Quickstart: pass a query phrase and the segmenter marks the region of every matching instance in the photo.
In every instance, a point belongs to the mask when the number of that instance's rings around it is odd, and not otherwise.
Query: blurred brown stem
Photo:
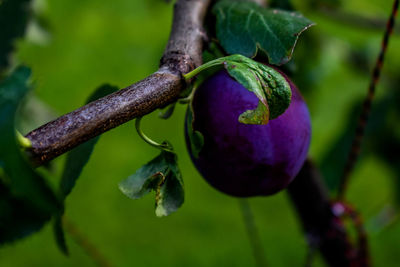
[[[63,223],[65,231],[68,233],[78,246],[82,248],[86,253],[94,262],[97,266],[102,267],[110,267],[111,265],[107,259],[105,257],[89,239],[78,229],[76,225],[69,220],[64,216],[63,219]]]
[[[292,183],[288,186],[288,192],[294,206],[302,222],[303,228],[306,234],[309,245],[314,248],[318,248],[326,262],[331,266],[339,266],[343,267],[350,266],[368,266],[359,264],[363,259],[358,259],[357,251],[349,241],[347,233],[339,217],[334,214],[332,208],[329,196],[322,182],[319,172],[309,159],[303,166],[300,172]]]

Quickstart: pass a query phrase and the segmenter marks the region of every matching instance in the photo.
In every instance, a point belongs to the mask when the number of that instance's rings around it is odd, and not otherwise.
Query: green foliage
[[[275,9],[265,9],[253,3],[242,1],[221,0],[213,7],[213,12],[216,16],[216,34],[222,46],[228,54],[241,54],[248,57],[255,57],[259,50],[267,55],[270,64],[279,65],[284,64],[290,60],[299,35],[314,24],[309,20],[298,13]]]
[[[267,124],[270,119],[274,119],[280,115],[289,107],[291,100],[291,91],[290,86],[283,76],[278,71],[271,67],[242,56],[240,55],[231,55],[232,60],[226,61],[225,67],[230,75],[240,83],[247,89],[255,94],[260,101],[258,107],[253,111],[247,111],[238,118],[240,122],[248,124]]]
[[[5,184],[1,178],[0,183],[0,245],[11,242],[29,235],[41,229],[46,222],[51,219],[51,214],[33,205],[25,199],[14,196],[11,191],[8,185]]]
[[[166,216],[175,211],[184,203],[184,195],[183,182],[180,171],[177,164],[177,157],[175,153],[163,151],[157,157],[143,166],[125,180],[120,183],[119,188],[125,195],[133,199],[139,199],[153,190],[156,192],[156,207],[155,212],[158,217]]]
[[[8,77],[0,83],[0,159],[2,171],[0,183],[2,188],[1,201],[0,243],[11,241],[15,239],[23,237],[37,230],[54,214],[60,210],[61,204],[53,191],[41,176],[33,170],[22,154],[16,139],[14,122],[17,109],[19,104],[28,90],[27,82],[30,75],[30,70],[25,67],[19,67]]]
[[[159,117],[162,119],[169,119],[172,115],[175,109],[176,103],[177,102],[173,103],[166,107],[164,111],[159,113]]]
[[[2,0],[0,3],[0,68],[0,72],[8,66],[9,62],[8,57],[14,47],[15,39],[21,37],[25,33],[25,29],[29,18],[30,12],[29,8],[30,0]]]
[[[190,141],[190,148],[194,157],[198,158],[200,152],[203,147],[204,143],[204,138],[202,134],[198,131],[195,131],[193,126],[194,116],[193,112],[192,107],[188,107],[186,119],[185,126],[187,129],[188,138]]]
[[[65,235],[63,227],[62,218],[62,214],[60,213],[54,217],[53,228],[55,240],[56,243],[61,252],[65,255],[69,255],[69,250],[66,242]]]

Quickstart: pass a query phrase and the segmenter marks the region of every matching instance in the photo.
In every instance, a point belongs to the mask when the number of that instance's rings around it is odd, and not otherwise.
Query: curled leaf
[[[180,171],[177,164],[177,156],[173,152],[163,151],[158,156],[146,164],[144,165],[133,174],[119,184],[120,189],[127,197],[134,199],[138,199],[144,196],[153,190],[155,191],[156,207],[155,212],[157,217],[166,216],[175,211],[184,203],[184,195],[183,182]]]
[[[290,86],[286,80],[278,71],[271,67],[255,61],[241,55],[232,55],[225,58],[224,65],[230,75],[247,89],[255,94],[259,100],[259,103],[256,109],[252,110],[248,110],[239,116],[239,122],[246,124],[267,124],[270,119],[274,119],[280,115],[289,107],[291,100],[291,90]]]
[[[248,110],[241,114],[240,113],[239,119],[238,119],[240,123],[249,124],[259,124],[257,125],[267,124],[269,120],[269,113],[268,106],[265,106],[263,103],[259,102],[257,108],[253,110]]]

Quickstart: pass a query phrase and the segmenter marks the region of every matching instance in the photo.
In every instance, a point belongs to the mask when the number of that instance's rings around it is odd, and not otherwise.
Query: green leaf
[[[297,12],[291,12],[275,9],[266,9],[261,7],[254,3],[245,1],[221,0],[213,7],[213,12],[216,16],[216,33],[221,45],[228,54],[241,54],[248,57],[255,57],[259,50],[267,55],[270,64],[281,65],[289,61],[299,36],[304,31],[315,24]]]
[[[183,204],[184,200],[184,196],[183,181],[180,172],[175,162],[174,164],[170,165],[170,171],[166,178],[165,182],[162,185],[156,198],[156,208],[155,212],[157,217],[167,216],[175,211]]]
[[[66,162],[60,183],[60,189],[61,197],[64,199],[69,195],[76,183],[84,167],[88,162],[93,151],[94,147],[98,141],[100,136],[94,138],[75,148],[68,153],[67,157]],[[53,226],[55,238],[57,244],[60,250],[66,255],[68,255],[68,250],[67,246],[65,242],[65,237],[62,226],[62,220],[63,210],[55,218]],[[96,89],[88,99],[86,103],[89,103],[114,92],[118,90],[118,88],[107,84],[105,84]]]
[[[151,161],[139,168],[134,174],[130,176],[119,184],[119,187],[122,192],[123,193],[130,198],[134,199],[138,199],[149,193],[151,190],[156,189],[158,185],[165,177],[168,167],[165,162],[163,154],[161,154],[155,158]]]
[[[164,110],[159,113],[159,118],[164,119],[169,119],[172,115],[175,109],[176,103],[176,102],[173,103],[167,106]]]
[[[120,191],[130,198],[135,199],[141,198],[153,190],[156,192],[156,207],[155,212],[158,217],[166,216],[175,211],[184,203],[184,195],[183,182],[180,171],[177,164],[177,158],[176,154],[166,151],[162,151],[157,157],[143,166],[125,180],[119,184]]]
[[[10,189],[2,180],[0,174],[0,245],[25,237],[41,229],[47,221],[51,219],[51,214],[40,209],[33,205],[31,202],[21,198],[17,198],[12,194]]]
[[[289,107],[291,100],[291,90],[290,86],[284,77],[278,71],[271,67],[255,61],[241,55],[232,55],[225,58],[224,65],[230,75],[247,89],[256,95],[260,102],[255,110],[248,110],[239,116],[239,122],[247,124],[267,124],[270,119],[274,119],[280,115]]]
[[[238,119],[240,123],[249,124],[255,124],[260,125],[268,123],[269,119],[269,110],[267,105],[266,107],[263,103],[259,102],[256,109],[254,110],[248,110],[241,114],[240,113],[239,119]]]
[[[27,25],[30,13],[30,0],[2,0],[0,3],[0,64],[0,72],[9,65],[9,60],[8,58],[11,51],[13,50],[14,46],[15,39],[23,36]]]
[[[27,82],[30,75],[30,70],[25,67],[19,67],[8,77],[0,83],[0,161],[2,170],[0,176],[1,187],[0,202],[0,243],[8,242],[28,235],[40,229],[51,216],[63,208],[54,192],[40,175],[35,172],[22,154],[16,140],[14,122],[17,109],[25,94],[28,90]]]
[[[223,64],[225,68],[231,76],[248,90],[256,95],[260,102],[258,106],[255,110],[249,110],[240,115],[239,122],[247,124],[267,124],[270,119],[274,119],[280,115],[289,107],[291,100],[291,89],[289,84],[285,77],[277,70],[269,66],[258,62],[239,54],[232,55],[216,59],[209,61],[183,76],[187,81],[201,73],[211,68],[217,67]],[[196,85],[191,93],[193,94],[197,87]]]
[[[30,75],[30,70],[24,67],[20,67],[0,84],[0,160],[4,162],[4,171],[10,179],[10,187],[13,195],[29,200],[34,205],[43,210],[51,213],[57,211],[60,207],[59,202],[54,193],[46,183],[41,176],[36,173],[22,155],[16,141],[14,124],[15,116],[18,105],[28,90],[26,83]]]
[[[58,215],[60,216],[55,216],[53,226],[53,230],[56,243],[61,252],[65,255],[69,255],[69,251],[66,243],[64,230],[63,229],[62,219],[62,215]]]
[[[190,141],[190,147],[192,154],[195,158],[199,158],[199,154],[202,149],[204,145],[204,138],[202,134],[198,131],[194,130],[193,123],[193,112],[191,107],[188,107],[186,119],[186,126],[187,130],[188,138]]]

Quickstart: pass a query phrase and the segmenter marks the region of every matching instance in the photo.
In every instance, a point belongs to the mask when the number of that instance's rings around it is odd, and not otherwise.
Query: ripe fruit
[[[295,85],[284,75],[285,79],[289,82],[292,92],[292,98],[290,106],[282,115],[272,120],[266,125],[246,125],[238,122],[238,116],[247,110],[255,108],[259,101],[257,97],[237,82],[224,70],[215,74],[203,83],[196,91],[192,103],[194,120],[192,129],[200,132],[204,138],[204,144],[197,156],[192,149],[190,136],[191,126],[187,122],[186,129],[186,143],[195,166],[205,179],[215,188],[230,195],[242,197],[273,194],[285,188],[293,179],[299,171],[306,158],[310,141],[311,131],[309,112],[303,99]]]

